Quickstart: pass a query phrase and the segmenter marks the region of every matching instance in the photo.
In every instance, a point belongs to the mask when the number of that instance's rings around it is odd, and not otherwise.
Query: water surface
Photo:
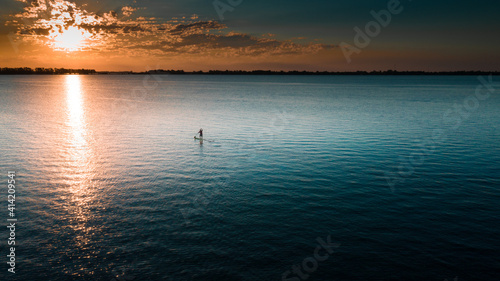
[[[18,264],[17,280],[110,280],[115,277],[139,280],[282,280],[282,274],[313,255],[319,238],[339,243],[334,252],[309,273],[307,280],[441,280],[498,280],[500,172],[500,99],[496,92],[475,104],[471,98],[480,82],[476,77],[414,76],[162,76],[134,75],[64,76],[0,76],[0,170],[6,183],[8,169],[17,171]],[[192,139],[200,127],[204,128],[205,140],[201,143]],[[455,113],[455,105],[462,105],[469,100],[468,110]]]

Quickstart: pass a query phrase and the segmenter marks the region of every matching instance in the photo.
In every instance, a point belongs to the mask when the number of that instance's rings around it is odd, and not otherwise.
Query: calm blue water
[[[158,280],[453,280],[498,280],[500,264],[500,116],[499,77],[493,77],[493,94],[483,89],[475,98],[475,89],[480,83],[477,77],[382,76],[0,76],[0,178],[4,185],[2,198],[6,199],[7,171],[15,169],[17,177],[16,275],[7,272],[7,230],[2,226],[2,280]],[[327,251],[322,247],[315,257],[319,239],[336,245]],[[200,127],[204,128],[205,140],[201,143],[192,139]],[[3,200],[2,205],[5,226],[7,202]]]

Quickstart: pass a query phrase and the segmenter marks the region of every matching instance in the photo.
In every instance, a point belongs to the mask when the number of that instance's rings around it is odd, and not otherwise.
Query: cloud
[[[134,8],[129,6],[123,6],[121,10],[123,15],[126,17],[130,17],[133,13],[134,11],[138,10],[138,8]]]
[[[195,22],[187,24],[179,24],[169,31],[170,34],[177,35],[188,36],[194,34],[199,34],[204,32],[205,31],[210,30],[221,29],[226,28],[226,26],[215,21],[197,21],[199,22]]]
[[[113,10],[99,13],[88,11],[72,2],[65,0],[17,0],[26,4],[23,11],[13,16],[9,24],[17,28],[17,33],[22,39],[30,44],[41,44],[51,46],[56,49],[52,41],[59,36],[69,30],[80,30],[85,37],[85,41],[79,50],[107,53],[123,49],[128,51],[128,55],[139,55],[146,51],[157,56],[189,54],[197,55],[234,56],[294,55],[310,54],[336,47],[332,45],[320,44],[300,44],[289,41],[277,41],[272,34],[266,34],[258,37],[243,33],[237,33],[230,31],[226,25],[214,20],[199,20],[198,14],[187,18],[160,19],[132,16],[139,8],[123,6],[117,12]]]

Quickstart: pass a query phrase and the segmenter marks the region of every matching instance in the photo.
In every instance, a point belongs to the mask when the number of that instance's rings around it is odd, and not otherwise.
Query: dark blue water
[[[7,171],[16,170],[16,274],[7,273],[7,238],[1,245],[4,266],[0,280],[185,280],[454,280],[498,280],[500,265],[500,103],[498,78],[479,77],[409,76],[111,76],[0,76],[0,177],[3,183],[3,222],[7,225]],[[192,139],[200,127],[204,128],[204,142]],[[2,238],[10,234],[3,226]]]

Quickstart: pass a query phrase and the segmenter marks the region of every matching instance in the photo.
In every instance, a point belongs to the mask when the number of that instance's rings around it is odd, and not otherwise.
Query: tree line
[[[55,68],[40,68],[42,67],[37,68],[21,67],[19,68],[0,68],[0,74],[53,74],[51,75],[58,74],[93,74],[97,73],[95,70],[91,69],[77,69]]]
[[[20,68],[0,68],[0,75],[5,74],[182,74],[196,74],[219,75],[483,75],[487,74],[500,75],[500,72],[496,71],[492,72],[480,71],[442,71],[438,72],[424,71],[399,71],[395,70],[375,71],[296,71],[298,70],[286,71],[256,70],[223,70],[195,71],[173,70],[156,69],[143,72],[123,71],[114,72],[106,71],[97,71],[93,69],[77,69],[55,68],[36,68],[22,67]]]
[[[129,72],[129,74],[197,74],[220,75],[483,75],[487,74],[500,75],[498,71],[493,72],[481,71],[441,71],[437,72],[427,71],[399,71],[395,70],[373,71],[300,71],[296,70],[286,71],[258,70],[223,70],[195,71],[189,72],[182,70],[171,70],[158,69],[154,70],[150,70],[145,72]]]

